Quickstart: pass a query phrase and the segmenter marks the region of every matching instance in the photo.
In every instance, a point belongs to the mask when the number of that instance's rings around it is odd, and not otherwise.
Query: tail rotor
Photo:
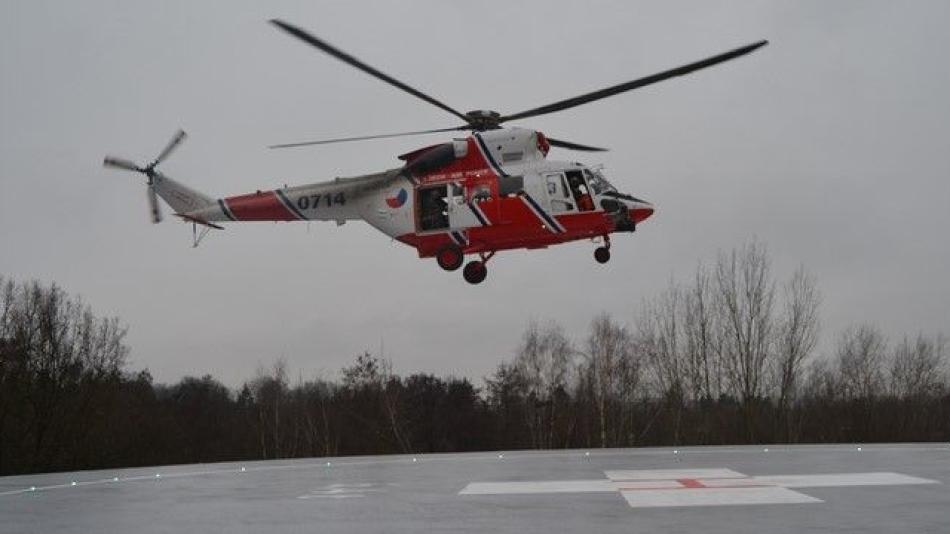
[[[154,186],[155,179],[158,175],[156,167],[172,153],[187,136],[183,130],[179,130],[154,160],[149,164],[143,167],[129,160],[107,156],[102,163],[104,167],[141,173],[146,176],[147,196],[151,220],[155,224],[162,220],[161,209]]]

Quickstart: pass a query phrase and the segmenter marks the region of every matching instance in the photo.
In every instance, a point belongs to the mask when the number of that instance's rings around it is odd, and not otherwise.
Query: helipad
[[[181,466],[23,476],[0,478],[0,532],[164,532],[175,531],[198,532],[634,532],[950,532],[950,444],[919,444],[911,445],[720,447],[554,451],[339,458]]]

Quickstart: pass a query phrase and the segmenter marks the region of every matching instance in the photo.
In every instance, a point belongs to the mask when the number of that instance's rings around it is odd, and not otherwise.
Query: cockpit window
[[[584,172],[594,193],[598,195],[608,192],[615,192],[616,190],[603,176],[598,170],[590,171],[584,168]]]

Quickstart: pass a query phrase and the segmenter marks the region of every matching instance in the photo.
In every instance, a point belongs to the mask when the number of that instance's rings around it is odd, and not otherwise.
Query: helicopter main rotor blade
[[[465,126],[417,131],[375,135],[332,139],[309,141],[272,145],[268,147],[272,149],[308,146],[365,140],[388,138],[446,132],[466,130],[470,127],[466,124]]]
[[[158,156],[151,164],[150,167],[154,167],[170,155],[177,146],[184,140],[187,135],[183,130],[178,130],[175,135]]]
[[[103,166],[107,167],[132,171],[141,172],[141,170],[135,163],[125,159],[106,156],[103,162]]]
[[[608,149],[604,148],[588,146],[556,139],[549,137],[545,137],[551,146],[573,150],[591,152],[597,152],[608,151]]]
[[[638,79],[574,97],[536,108],[501,117],[499,122],[538,116],[568,109],[672,78],[680,76],[724,62],[747,54],[767,44],[766,39],[755,43],[695,62],[672,69]]]
[[[430,96],[409,86],[366,64],[354,57],[321,40],[300,28],[277,19],[272,19],[270,22],[292,35],[305,42],[338,59],[408,93],[448,112],[468,123],[469,119],[463,114]]]

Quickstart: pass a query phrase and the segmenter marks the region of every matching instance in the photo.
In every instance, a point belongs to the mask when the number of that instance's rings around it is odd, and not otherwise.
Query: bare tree
[[[686,374],[690,391],[695,399],[718,399],[722,389],[722,373],[717,344],[714,301],[709,273],[701,263],[696,270],[692,286],[683,290],[683,309],[682,327],[684,339],[684,353],[687,370]]]
[[[817,344],[819,331],[819,309],[821,298],[813,277],[801,265],[794,273],[784,288],[783,312],[778,329],[777,344],[777,359],[775,367],[779,412],[784,414],[800,385],[804,364]]]
[[[548,403],[548,418],[546,447],[555,446],[555,427],[562,408],[559,404],[559,400],[565,393],[577,351],[560,324],[553,323],[548,324],[544,331],[543,340],[547,363],[544,370],[544,386]]]
[[[532,321],[525,331],[515,359],[515,364],[525,380],[530,405],[526,413],[531,431],[533,445],[538,448],[550,447],[553,440],[554,425],[557,412],[557,393],[565,388],[574,352],[573,346],[567,337],[562,326],[554,322],[549,322],[542,329],[537,322]]]
[[[840,335],[836,351],[839,380],[842,396],[849,399],[873,400],[883,392],[884,382],[883,368],[886,356],[886,341],[880,330],[875,326],[868,324],[861,324],[847,329]]]
[[[332,454],[331,446],[333,439],[331,435],[330,416],[328,412],[328,405],[337,388],[337,385],[318,376],[314,379],[303,383],[299,388],[303,398],[303,405],[299,416],[303,418],[303,423],[306,429],[305,436],[308,454],[314,456],[322,455],[327,456]]]
[[[90,434],[98,430],[92,423],[99,412],[115,393],[128,352],[124,343],[125,329],[116,318],[97,318],[80,298],[68,296],[56,283],[47,287],[35,282],[17,284],[0,281],[0,412],[0,469],[3,464],[3,450],[15,450],[32,466],[54,466],[63,461],[69,445],[85,443]],[[17,430],[12,433],[4,429],[9,418]],[[74,446],[72,454],[79,454]]]
[[[743,247],[728,254],[720,253],[717,259],[715,285],[719,317],[721,352],[724,366],[733,392],[742,403],[746,417],[746,425],[750,438],[754,439],[754,412],[756,402],[763,396],[770,356],[773,352],[774,328],[773,311],[775,286],[771,273],[770,261],[765,246],[753,240]]]
[[[599,422],[600,447],[608,447],[608,408],[610,401],[616,397],[621,384],[619,371],[632,357],[632,345],[628,331],[622,326],[613,322],[609,314],[601,313],[592,322],[587,343],[587,358]]]
[[[682,399],[685,392],[685,366],[680,348],[682,333],[680,303],[682,299],[680,288],[671,281],[667,289],[654,299],[646,302],[638,322],[638,345],[649,363],[655,386],[662,397]]]
[[[753,241],[741,249],[719,255],[716,267],[716,286],[717,304],[721,313],[722,343],[724,361],[734,393],[744,401],[761,396],[772,340],[773,322],[774,283],[771,277],[770,261],[763,245]]]
[[[895,347],[890,368],[890,388],[893,395],[903,399],[919,399],[938,396],[943,392],[945,385],[945,360],[946,340],[941,334],[931,339],[919,334],[913,343],[905,336],[902,342]]]
[[[619,413],[619,422],[616,433],[618,445],[629,446],[633,445],[636,440],[634,421],[632,416],[636,412],[635,407],[636,399],[640,389],[643,363],[640,352],[636,350],[636,343],[631,338],[628,342],[629,350],[621,360],[617,370],[617,378]]]
[[[802,396],[812,402],[827,405],[842,395],[838,383],[838,375],[829,358],[824,357],[812,360],[806,367],[802,387]]]
[[[262,365],[257,368],[256,375],[250,385],[251,390],[257,405],[258,427],[259,444],[262,458],[281,458],[283,453],[281,438],[281,408],[288,389],[286,360],[280,357],[272,365],[270,369],[265,369]],[[273,454],[268,456],[268,443]]]
[[[382,399],[393,436],[401,451],[405,454],[412,453],[412,445],[404,434],[404,423],[401,411],[400,395],[403,390],[403,386],[399,377],[392,372],[392,361],[388,359],[383,359],[380,363],[380,379],[382,391]]]

